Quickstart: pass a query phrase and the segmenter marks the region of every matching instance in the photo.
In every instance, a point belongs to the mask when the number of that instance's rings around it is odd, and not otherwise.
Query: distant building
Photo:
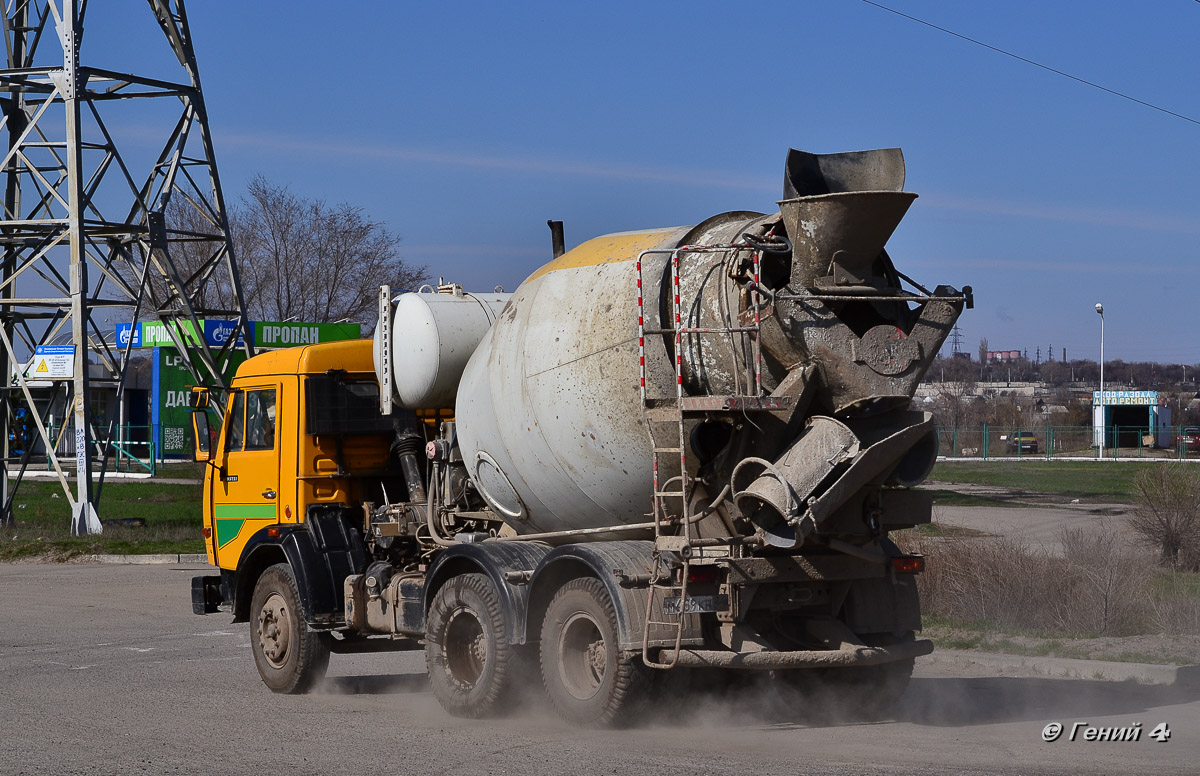
[[[1021,350],[1001,350],[997,351],[987,351],[987,363],[998,362],[1005,362],[1018,360],[1021,356]]]
[[[1106,390],[1093,392],[1093,445],[1103,447],[1116,447],[1137,446],[1140,437],[1148,446],[1170,447],[1171,409],[1157,391],[1147,390]]]

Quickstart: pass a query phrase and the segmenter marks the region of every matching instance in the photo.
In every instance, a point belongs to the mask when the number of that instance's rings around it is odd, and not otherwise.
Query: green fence
[[[108,471],[146,472],[152,475],[156,473],[158,465],[165,460],[190,460],[193,444],[190,433],[183,434],[162,425],[150,426],[136,426],[127,424],[114,429],[112,442],[109,449],[106,465]],[[74,432],[74,422],[63,424],[51,424],[46,428],[54,444],[55,453],[63,467],[73,467],[75,463]],[[48,470],[52,468],[48,457],[37,452],[42,448],[35,448],[33,459]],[[92,459],[98,461],[102,452],[102,443],[93,442]]]
[[[1200,436],[1188,437],[1183,434],[1183,427],[1173,426],[1152,435],[1144,426],[1111,426],[1105,431],[1103,448],[1098,443],[1097,430],[1090,426],[1007,426],[985,425],[981,427],[965,427],[937,426],[940,455],[953,458],[1008,459],[1022,458],[1041,459],[1063,458],[1124,459],[1152,458],[1169,459],[1200,459]]]

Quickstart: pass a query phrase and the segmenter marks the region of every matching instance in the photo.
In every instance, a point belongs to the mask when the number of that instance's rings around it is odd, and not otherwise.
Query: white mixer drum
[[[517,289],[510,304],[479,347],[463,374],[456,405],[458,440],[468,472],[486,500],[518,534],[644,523],[650,510],[652,453],[640,399],[635,260],[642,251],[676,245],[686,228],[604,236],[587,242],[536,272]],[[651,293],[657,306],[657,280]]]

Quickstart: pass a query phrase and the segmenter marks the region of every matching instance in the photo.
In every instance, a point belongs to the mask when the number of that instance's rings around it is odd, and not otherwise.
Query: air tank
[[[463,370],[456,403],[458,441],[469,474],[489,504],[518,535],[645,523],[652,509],[653,446],[679,447],[678,431],[657,424],[653,443],[649,424],[663,422],[646,405],[671,406],[676,395],[713,398],[712,412],[690,412],[685,425],[685,450],[693,477],[702,463],[710,494],[719,493],[745,458],[778,461],[771,476],[788,478],[790,493],[783,506],[753,479],[738,486],[748,495],[725,500],[733,520],[749,519],[781,543],[803,541],[775,523],[795,521],[795,515],[777,514],[822,494],[796,491],[835,479],[820,473],[804,451],[788,456],[819,414],[849,419],[869,465],[840,483],[880,482],[925,432],[902,414],[968,296],[941,285],[934,291],[905,291],[883,247],[916,195],[902,192],[904,161],[898,149],[832,155],[789,151],[780,210],[767,214],[740,210],[715,216],[697,225],[613,234],[589,240],[534,272],[516,291]],[[756,419],[729,410],[742,396],[783,397],[790,411]],[[703,451],[696,427],[707,424],[720,432],[700,436],[717,442]],[[680,326],[694,330],[674,337],[675,293],[679,294]],[[888,433],[870,433],[872,418],[880,418]],[[876,440],[889,439],[893,448],[881,452]],[[850,456],[835,465],[853,466]]]

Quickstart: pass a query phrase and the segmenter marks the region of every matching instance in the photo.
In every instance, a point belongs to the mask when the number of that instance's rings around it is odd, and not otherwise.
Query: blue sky
[[[899,268],[925,284],[973,285],[978,306],[960,319],[964,350],[973,353],[984,336],[993,347],[1093,359],[1099,355],[1098,300],[1106,305],[1107,359],[1200,362],[1196,320],[1200,303],[1200,126],[1031,66],[856,0],[731,3],[240,2],[209,0],[188,5],[225,192],[235,200],[257,172],[310,197],[359,205],[403,236],[403,256],[471,289],[512,288],[549,257],[548,218],[565,220],[568,247],[605,232],[693,223],[728,209],[774,210],[788,146],[821,153],[899,145],[908,161],[908,189],[921,195],[888,246]],[[1090,0],[978,2],[883,0],[888,7],[1200,121],[1200,1],[1133,3]],[[152,19],[141,3],[130,2],[110,21],[99,3],[89,9],[85,63],[153,75],[158,53],[129,44]]]

